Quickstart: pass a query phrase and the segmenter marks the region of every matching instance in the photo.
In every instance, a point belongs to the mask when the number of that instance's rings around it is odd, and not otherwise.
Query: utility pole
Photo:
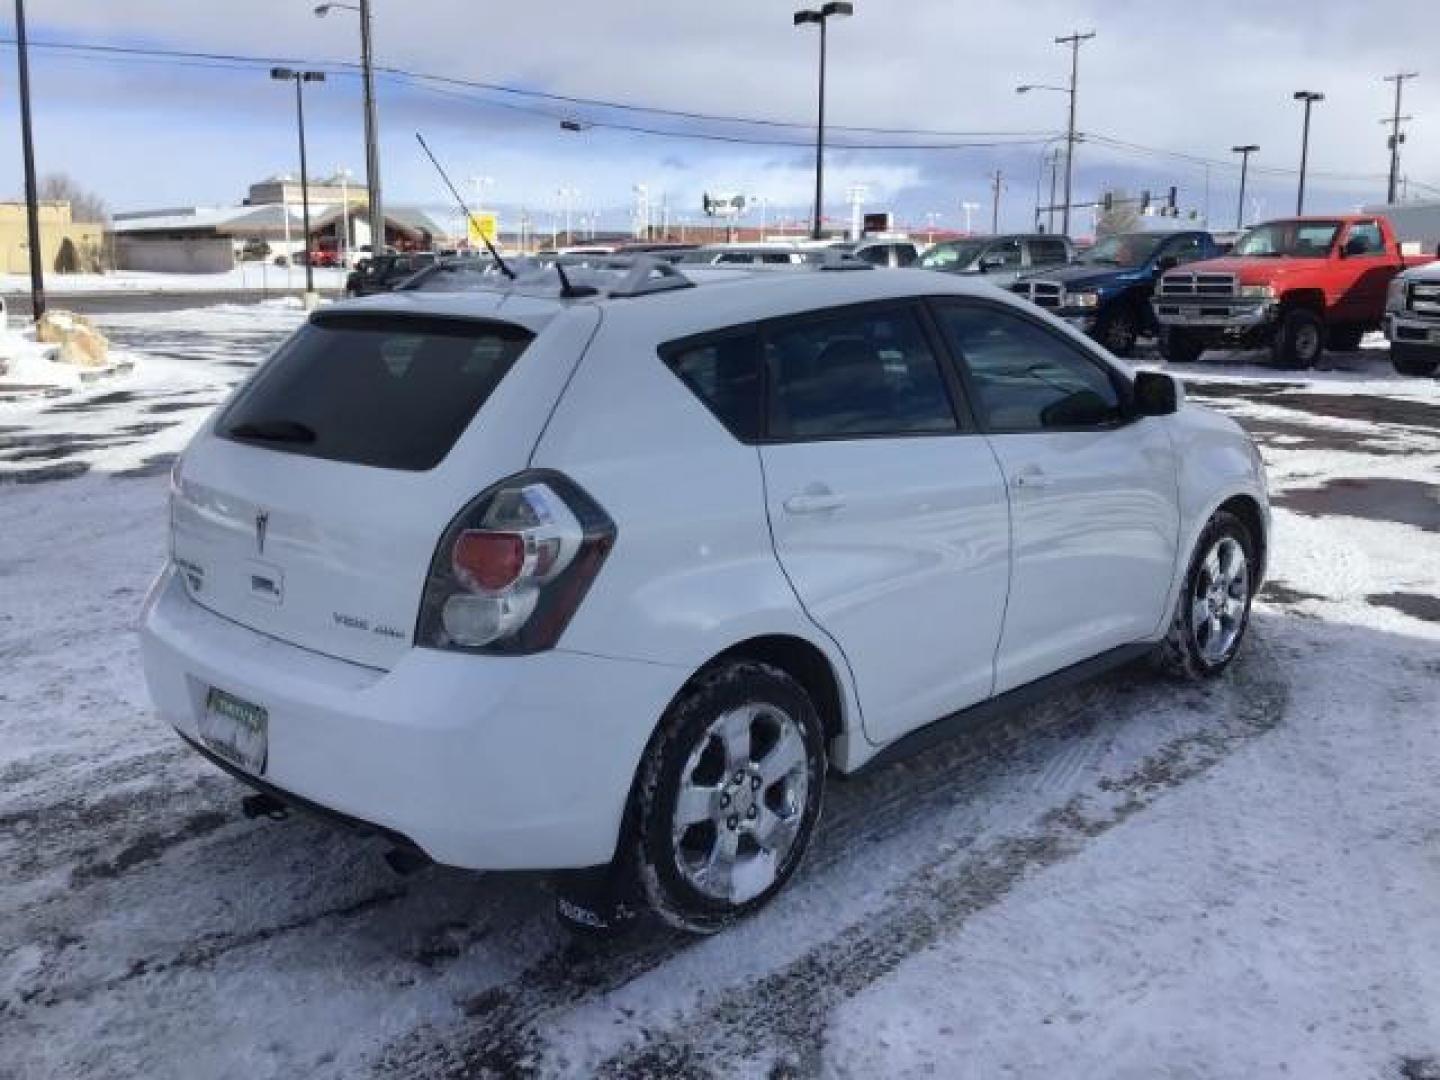
[[[1314,103],[1324,100],[1324,93],[1302,90],[1293,94],[1293,99],[1304,103],[1304,114],[1302,136],[1302,143],[1296,211],[1297,216],[1303,214],[1306,175],[1308,159],[1308,146],[1310,126],[1311,110]]]
[[[18,55],[18,71],[27,212],[27,228],[32,300],[32,318],[37,322],[44,315],[46,307],[44,289],[38,195],[34,161],[29,82],[27,33],[23,0],[16,0],[16,35]]]
[[[1389,148],[1391,152],[1387,194],[1387,203],[1396,203],[1400,146],[1404,139],[1401,129],[1401,123],[1413,118],[1401,115],[1401,104],[1403,83],[1418,76],[1418,72],[1398,72],[1384,77],[1383,81],[1395,83],[1394,109],[1392,118],[1380,121],[1391,126],[1391,133],[1389,139]]]
[[[1232,147],[1232,152],[1242,154],[1242,159],[1239,195],[1237,208],[1236,229],[1243,228],[1244,206],[1248,168],[1248,159],[1250,154],[1259,150],[1258,144],[1247,144]]]
[[[972,213],[980,208],[980,204],[968,201],[962,201],[961,208],[965,216],[965,231],[966,235],[973,235],[972,220]]]
[[[992,197],[992,235],[998,235],[1000,199],[1003,186],[1003,175],[1001,170],[997,168],[991,177]]]
[[[305,304],[308,310],[314,308],[319,300],[314,290],[312,253],[309,245],[311,230],[309,206],[308,172],[302,89],[306,82],[325,82],[325,72],[284,68],[271,68],[271,79],[279,81],[293,81],[295,87],[302,201],[302,213],[303,231],[301,246],[305,257]],[[284,200],[282,183],[282,204]]]
[[[1095,37],[1095,32],[1076,33],[1054,39],[1056,44],[1069,44],[1072,54],[1072,60],[1069,93],[1069,116],[1067,130],[1067,144],[1064,192],[1064,205],[1062,213],[1062,232],[1068,236],[1070,232],[1070,213],[1072,197],[1074,148],[1076,140],[1076,103],[1078,80],[1078,56],[1080,44]]]

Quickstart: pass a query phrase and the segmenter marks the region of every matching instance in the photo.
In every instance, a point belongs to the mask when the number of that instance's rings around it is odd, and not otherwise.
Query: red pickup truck
[[[1276,364],[1289,368],[1312,368],[1327,345],[1340,350],[1356,349],[1364,332],[1381,328],[1386,308],[1387,287],[1394,275],[1427,259],[1418,255],[1406,261],[1389,222],[1381,216],[1345,215],[1277,220],[1250,228],[1226,257],[1189,264],[1161,276],[1152,301],[1161,330],[1161,353],[1173,362],[1194,362],[1206,348],[1270,348]]]

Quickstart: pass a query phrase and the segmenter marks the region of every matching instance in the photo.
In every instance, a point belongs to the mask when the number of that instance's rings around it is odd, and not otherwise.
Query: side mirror
[[[1172,254],[1168,254],[1163,256],[1158,260],[1157,265],[1159,271],[1164,272],[1174,269],[1180,264],[1177,256]]]
[[[1180,398],[1180,390],[1174,377],[1164,373],[1141,369],[1136,375],[1133,385],[1132,410],[1136,416],[1158,416],[1171,415],[1177,411]]]

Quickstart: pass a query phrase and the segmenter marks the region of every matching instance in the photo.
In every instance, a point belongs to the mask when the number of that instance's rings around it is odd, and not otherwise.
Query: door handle
[[[1016,474],[1011,481],[1011,486],[1019,490],[1041,490],[1053,486],[1053,480],[1041,470],[1035,467],[1030,467]]]
[[[807,491],[787,498],[783,504],[785,511],[794,514],[807,514],[822,513],[841,509],[845,504],[845,500],[832,492]]]

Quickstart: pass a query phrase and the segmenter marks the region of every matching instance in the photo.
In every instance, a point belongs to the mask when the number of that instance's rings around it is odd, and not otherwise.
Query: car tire
[[[1330,328],[1327,344],[1330,349],[1343,352],[1352,352],[1358,350],[1365,333],[1365,327],[1347,326]]]
[[[1190,332],[1180,328],[1167,328],[1160,333],[1159,348],[1161,354],[1169,363],[1195,363],[1205,351],[1205,342]]]
[[[826,769],[826,743],[822,724],[811,698],[795,679],[776,667],[755,661],[739,660],[721,663],[699,675],[670,707],[641,764],[636,796],[634,853],[639,892],[653,912],[670,925],[694,933],[712,933],[764,906],[790,880],[806,851],[821,810]]]
[[[1153,660],[1165,674],[1184,680],[1197,681],[1217,676],[1232,662],[1242,643],[1248,626],[1258,564],[1254,538],[1241,519],[1222,509],[1211,518],[1196,544],[1166,637],[1157,647]]]
[[[1282,315],[1272,345],[1272,353],[1276,365],[1285,369],[1302,370],[1313,368],[1321,357],[1326,336],[1323,320],[1315,312],[1302,308],[1292,308]]]
[[[1433,375],[1440,366],[1440,350],[1433,347],[1421,348],[1406,344],[1392,343],[1390,349],[1390,357],[1394,368],[1399,374],[1418,377]]]
[[[1135,310],[1127,305],[1117,305],[1100,319],[1095,328],[1093,336],[1113,354],[1122,357],[1127,357],[1133,354],[1139,331],[1139,321]]]

